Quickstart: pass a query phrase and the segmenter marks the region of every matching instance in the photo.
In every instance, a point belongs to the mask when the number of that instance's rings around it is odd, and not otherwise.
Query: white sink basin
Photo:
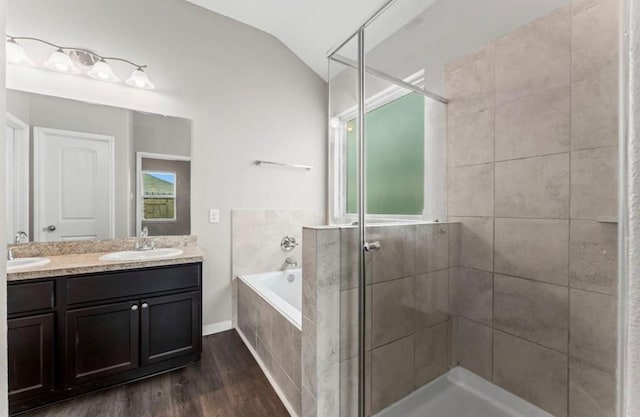
[[[7,261],[7,272],[13,272],[19,270],[46,265],[50,263],[50,259],[42,257],[28,257],[24,258],[19,258]]]
[[[100,257],[100,260],[107,261],[140,261],[149,260],[170,258],[178,256],[184,253],[183,249],[169,248],[161,248],[157,249],[144,251],[125,251],[109,253]]]

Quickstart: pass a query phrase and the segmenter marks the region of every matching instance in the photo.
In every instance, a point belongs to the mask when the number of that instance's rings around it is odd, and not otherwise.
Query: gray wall
[[[6,307],[6,265],[4,256],[0,256],[0,358],[7,358],[7,346],[6,342],[7,332]],[[5,44],[0,45],[0,120],[3,126],[5,125],[6,102],[5,83]],[[0,415],[8,415],[8,399],[6,393],[8,392],[7,379],[8,370],[6,360],[1,360],[0,365]],[[0,170],[0,236],[4,236],[5,220],[5,174],[4,170]],[[0,0],[0,16],[5,16],[6,4],[6,0]],[[4,34],[5,30],[5,20],[0,18],[0,34]],[[4,155],[5,147],[0,145],[0,160],[4,161]],[[4,128],[0,134],[3,143],[4,141]]]
[[[168,117],[162,115],[138,112],[132,112],[133,144],[133,152],[147,152],[172,155],[191,156],[191,121],[187,119]]]
[[[204,265],[204,324],[226,323],[231,320],[230,209],[235,208],[292,208],[324,211],[326,198],[326,83],[274,37],[235,21],[180,0],[155,1],[147,0],[83,1],[81,8],[75,0],[10,0],[7,23],[10,33],[28,34],[67,44],[80,44],[105,54],[124,56],[150,65],[147,72],[158,88],[152,92],[140,91],[121,85],[102,83],[82,77],[63,76],[39,69],[9,68],[8,84],[14,88],[188,118],[193,121],[192,154],[192,232],[199,235],[199,243],[207,256]],[[254,159],[269,159],[312,165],[312,172],[254,166]],[[208,208],[221,209],[220,224],[208,224]],[[132,69],[113,64],[122,78]],[[46,59],[46,52],[34,57],[38,60]],[[110,30],[94,30],[101,26]]]
[[[131,184],[131,190],[135,191],[137,186],[135,175],[136,171],[136,152],[142,152],[183,156],[191,156],[191,146],[192,125],[191,120],[173,117],[167,117],[159,114],[145,113],[133,111],[131,119],[132,152],[130,156]],[[136,230],[136,215],[131,215],[130,220],[130,229],[136,234],[140,232]],[[188,217],[182,220],[189,223],[181,230],[190,230],[191,226],[190,213]],[[135,199],[131,199],[130,213],[135,213]],[[162,229],[156,229],[156,233],[150,232],[157,235]],[[190,206],[190,194],[188,205]]]

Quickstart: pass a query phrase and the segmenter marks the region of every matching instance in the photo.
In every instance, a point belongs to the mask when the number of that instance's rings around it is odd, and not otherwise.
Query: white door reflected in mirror
[[[56,241],[106,239],[115,238],[114,171],[114,137],[90,133],[35,127],[34,134],[34,241]]]

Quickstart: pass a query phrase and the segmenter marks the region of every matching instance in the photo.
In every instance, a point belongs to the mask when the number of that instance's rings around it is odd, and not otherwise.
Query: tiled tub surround
[[[302,265],[302,226],[314,226],[324,224],[324,215],[318,212],[303,210],[282,210],[232,210],[232,273],[234,277],[241,275],[283,270],[286,266],[285,259],[290,256]],[[290,252],[283,252],[280,246],[281,241],[284,236],[293,236],[300,245]]]
[[[256,274],[282,270],[286,268],[285,258],[292,257],[301,267],[303,250],[302,233],[303,226],[323,224],[324,217],[321,213],[304,210],[232,210],[232,271],[234,279],[234,323],[262,363],[295,414],[302,415],[301,404],[301,327],[291,322],[275,309],[259,294],[236,277],[241,275]],[[300,245],[290,252],[283,252],[279,244],[284,236],[293,236]]]
[[[278,210],[244,209],[231,211],[232,227],[231,231],[232,263],[232,321],[237,328],[237,277],[241,275],[280,271],[287,267],[285,261],[289,256],[297,262],[298,266],[302,266],[302,226],[313,226],[323,224],[324,215],[315,211],[278,209]],[[280,246],[282,238],[286,236],[294,237],[299,245],[289,252],[283,251]]]
[[[366,292],[368,309],[366,366],[370,380],[366,387],[368,400],[367,414],[372,415],[446,372],[452,363],[450,353],[452,325],[448,311],[450,265],[457,266],[459,249],[459,224],[406,224],[367,227],[368,240],[379,240],[382,244],[381,250],[367,256],[367,281]],[[304,228],[303,280],[302,393],[304,416],[355,416],[357,408],[358,233],[355,227]]]
[[[616,224],[605,222],[616,216],[617,154],[617,65],[618,0],[573,0],[570,4],[505,35],[481,49],[451,61],[445,68],[446,94],[451,100],[448,107],[448,220],[461,222],[460,267],[450,271],[450,312],[455,315],[453,345],[454,361],[559,417],[613,417],[615,405],[617,251]]]
[[[237,279],[238,291],[238,321],[237,328],[241,335],[261,364],[265,372],[271,380],[290,412],[298,416],[302,416],[301,403],[301,331],[300,326],[289,319],[275,307],[276,303],[267,300],[268,296],[260,293],[243,279]]]

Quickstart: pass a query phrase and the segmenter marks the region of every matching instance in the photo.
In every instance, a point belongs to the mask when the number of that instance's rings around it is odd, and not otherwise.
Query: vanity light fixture
[[[14,38],[8,38],[6,42],[6,49],[7,61],[12,64],[16,65],[20,65],[33,66],[34,64],[25,51],[23,47],[16,42]]]
[[[138,69],[134,70],[130,77],[125,81],[128,85],[133,87],[145,89],[153,89],[154,87],[153,83],[151,83],[148,77],[141,66]]]
[[[43,64],[45,68],[54,71],[63,73],[78,74],[81,72],[75,65],[70,58],[61,48],[53,52],[48,60]]]
[[[103,81],[118,82],[119,79],[114,72],[111,66],[103,59],[99,60],[101,61],[96,62],[93,66],[87,73],[87,75],[95,79]]]
[[[103,56],[87,49],[82,48],[61,46],[38,38],[28,37],[18,37],[7,35],[6,45],[7,61],[12,64],[33,66],[34,64],[22,46],[16,40],[34,41],[45,44],[55,48],[49,59],[42,64],[47,69],[58,72],[72,74],[79,74],[83,72],[76,64],[81,64],[81,68],[91,67],[85,75],[100,81],[119,82],[120,80],[109,63],[111,61],[121,61],[136,68],[125,82],[131,87],[150,90],[156,88],[144,70],[148,66],[139,64],[123,58]]]

